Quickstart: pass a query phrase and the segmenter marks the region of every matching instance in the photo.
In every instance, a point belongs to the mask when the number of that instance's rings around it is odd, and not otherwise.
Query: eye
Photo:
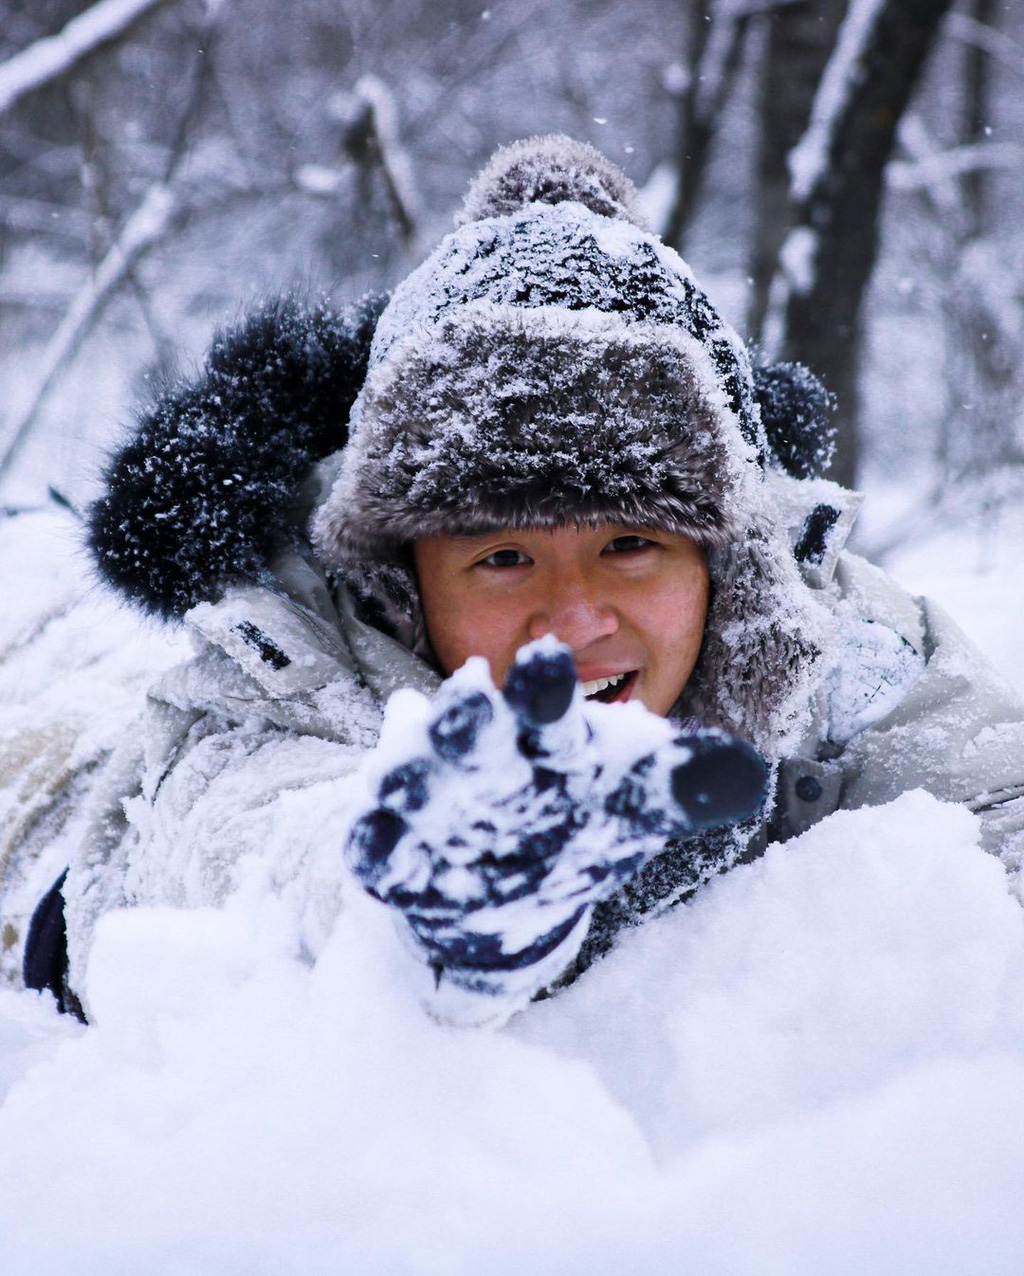
[[[657,548],[657,543],[643,536],[634,534],[628,534],[619,536],[610,541],[603,552],[609,554],[630,554],[639,553],[651,549]]]
[[[479,565],[500,569],[512,568],[528,564],[530,560],[521,550],[506,548],[495,551],[479,561]]]

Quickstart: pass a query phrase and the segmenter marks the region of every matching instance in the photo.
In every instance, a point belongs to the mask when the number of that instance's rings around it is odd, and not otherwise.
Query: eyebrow
[[[505,535],[512,535],[516,533],[516,529],[501,527],[494,527],[496,528],[470,533],[451,533],[452,539],[461,542],[468,543],[483,540],[491,537]]]

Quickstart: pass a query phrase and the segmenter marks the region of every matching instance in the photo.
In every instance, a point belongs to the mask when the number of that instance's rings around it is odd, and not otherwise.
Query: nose
[[[600,638],[614,634],[620,625],[614,606],[599,597],[580,580],[567,581],[562,579],[546,598],[537,606],[528,623],[528,633],[531,640],[550,634],[578,653]]]

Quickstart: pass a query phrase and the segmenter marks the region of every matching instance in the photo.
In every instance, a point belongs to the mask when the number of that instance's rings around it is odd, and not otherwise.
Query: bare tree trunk
[[[751,266],[752,286],[746,326],[747,336],[757,343],[764,339],[771,284],[777,268],[779,254],[793,214],[786,157],[806,131],[820,76],[835,46],[836,35],[847,6],[846,0],[822,0],[814,4],[801,3],[781,7],[766,15],[767,39],[758,88],[760,129],[756,197],[756,220]]]
[[[983,144],[988,134],[989,102],[991,58],[978,42],[965,46],[963,76],[964,98],[964,116],[963,141],[969,145]],[[970,220],[969,233],[975,235],[983,233],[985,226],[986,175],[980,167],[965,175],[964,184],[965,205]],[[997,6],[994,0],[972,0],[971,17],[982,27],[994,29],[997,17]]]
[[[895,130],[952,0],[851,0],[833,55],[823,74],[806,135],[790,157],[797,217],[779,256],[786,289],[781,355],[804,363],[814,369],[838,397],[837,448],[831,473],[840,483],[854,484],[858,462],[858,376],[861,332],[861,304],[875,264],[885,168],[893,147]]]
[[[702,189],[713,138],[736,76],[752,11],[740,6],[715,5],[713,0],[689,0],[690,29],[687,80],[680,94],[676,120],[675,157],[676,178],[675,191],[662,236],[666,243],[680,250]]]

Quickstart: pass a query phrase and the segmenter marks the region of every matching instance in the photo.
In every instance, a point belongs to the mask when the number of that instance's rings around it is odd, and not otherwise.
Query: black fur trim
[[[267,304],[240,325],[216,337],[200,378],[175,388],[140,419],[133,437],[114,455],[106,471],[106,491],[87,512],[88,545],[102,578],[136,605],[165,618],[179,617],[198,602],[216,599],[229,579],[255,579],[269,559],[295,537],[302,521],[296,504],[310,466],[345,444],[350,408],[364,381],[372,334],[387,297],[371,294],[340,315],[324,304],[309,308],[287,297]]]
[[[835,447],[835,429],[830,420],[835,406],[834,398],[810,370],[798,363],[781,363],[755,369],[755,394],[760,406],[762,420],[772,460],[779,468],[799,479],[822,476],[830,464]]]

